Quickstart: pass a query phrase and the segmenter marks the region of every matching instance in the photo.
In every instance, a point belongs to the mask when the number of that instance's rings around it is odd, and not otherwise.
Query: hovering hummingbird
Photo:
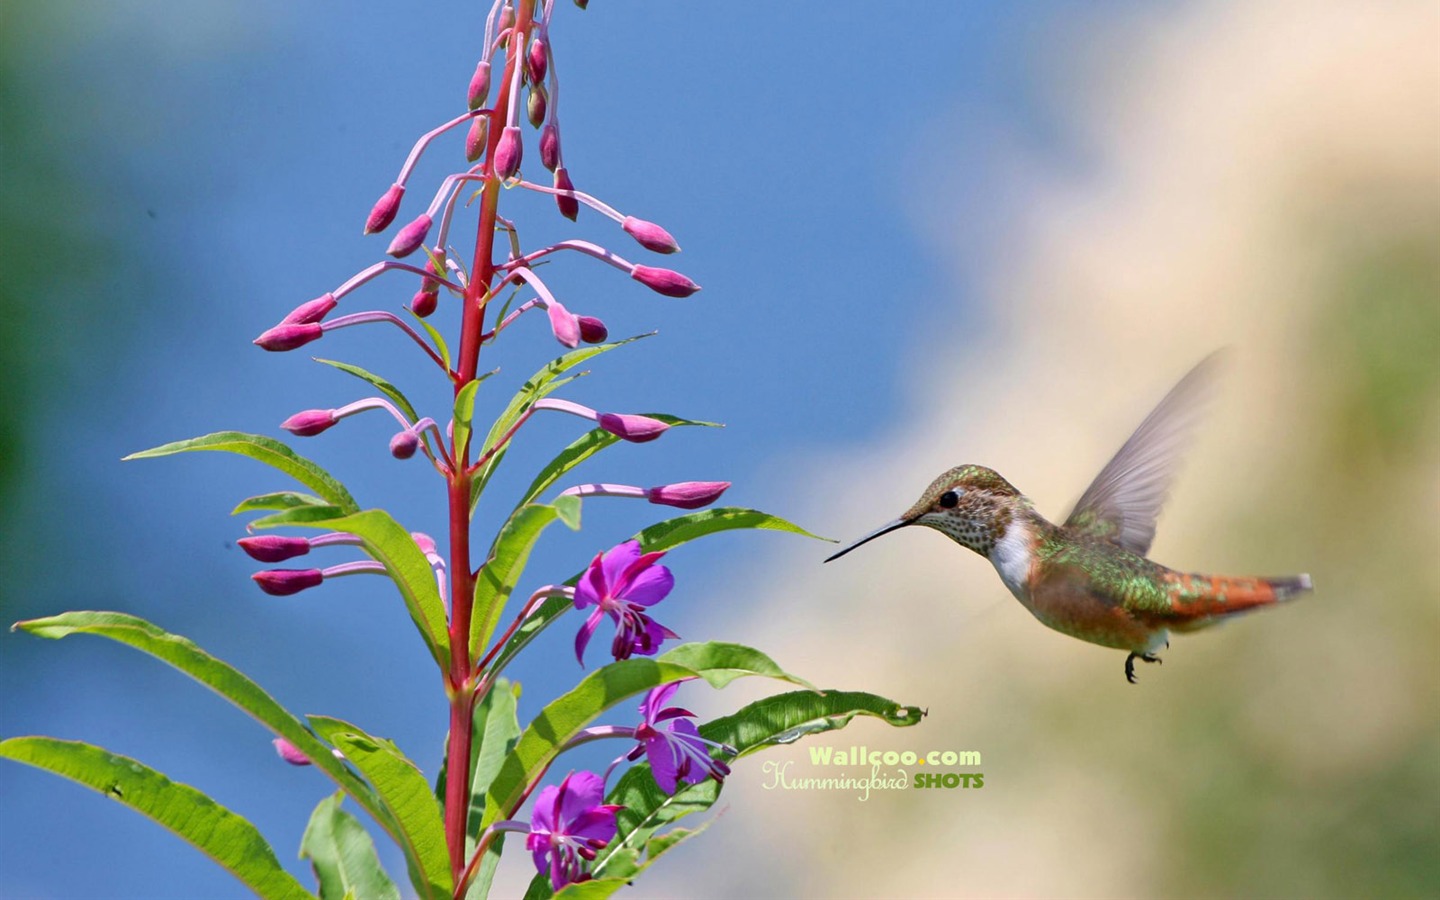
[[[1040,622],[1057,631],[1095,644],[1129,651],[1124,670],[1128,681],[1135,684],[1134,660],[1159,663],[1158,651],[1168,646],[1169,633],[1194,631],[1228,618],[1289,599],[1312,588],[1310,575],[1281,578],[1231,577],[1180,573],[1146,558],[1181,449],[1194,426],[1199,400],[1211,381],[1217,357],[1212,355],[1192,369],[1166,396],[1092,482],[1062,526],[1053,524],[1036,512],[1033,503],[993,469],[965,464],[940,475],[908,511],[829,557],[827,563],[884,534],[912,524],[933,528],[990,560],[1007,588]]]

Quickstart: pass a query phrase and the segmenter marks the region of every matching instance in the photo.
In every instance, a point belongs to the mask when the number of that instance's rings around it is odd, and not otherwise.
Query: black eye
[[[944,493],[939,497],[939,505],[943,508],[954,508],[958,503],[959,496],[955,491],[951,490]]]

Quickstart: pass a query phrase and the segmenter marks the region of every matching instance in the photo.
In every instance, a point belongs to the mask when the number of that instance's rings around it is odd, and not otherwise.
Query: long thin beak
[[[825,560],[828,563],[848,553],[862,545],[883,535],[911,524],[911,520],[903,519],[896,519],[884,525],[845,547]]]

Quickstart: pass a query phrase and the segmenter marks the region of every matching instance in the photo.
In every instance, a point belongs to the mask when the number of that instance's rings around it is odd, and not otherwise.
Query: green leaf
[[[736,713],[699,726],[699,732],[705,739],[736,748],[736,760],[775,744],[790,743],[804,736],[843,728],[857,716],[872,716],[898,728],[918,724],[924,714],[923,710],[864,692],[829,691],[822,693],[799,691],[771,696],[748,705]],[[657,829],[682,817],[709,808],[718,797],[722,786],[713,780],[683,786],[672,796],[667,796],[656,783],[648,765],[642,761],[626,772],[611,790],[606,801],[626,807],[617,814],[618,835],[596,860],[595,871],[604,873],[612,854],[664,839],[651,837]]]
[[[720,507],[680,516],[643,529],[634,536],[644,552],[668,550],[707,535],[735,529],[761,529],[788,532],[810,537],[816,536],[785,519],[755,510],[737,507]],[[512,635],[491,666],[494,671],[499,671],[527,644],[552,622],[573,607],[573,603],[563,598],[553,598],[543,602]],[[572,586],[578,582],[581,573],[577,573],[564,583]]]
[[[560,506],[531,503],[515,511],[499,532],[491,546],[486,562],[480,567],[475,582],[471,623],[471,646],[479,653],[486,647],[507,601],[522,575],[531,553],[543,530],[562,517]]]
[[[478,379],[465,384],[455,396],[453,412],[453,442],[458,460],[468,458],[467,449],[471,433],[475,398],[480,383]]]
[[[544,366],[525,382],[493,424],[484,442],[481,453],[492,447],[514,426],[536,401],[545,397],[567,382],[559,377],[571,369],[605,352],[649,336],[654,332],[609,343],[579,348],[563,354]],[[507,451],[503,448],[476,472],[472,479],[471,504],[472,509]]]
[[[195,679],[255,718],[277,735],[286,739],[357,801],[392,836],[398,836],[398,826],[367,784],[333,756],[330,746],[323,743],[297,718],[281,706],[259,686],[228,664],[208,654],[188,639],[169,633],[138,617],[116,612],[74,611],[50,617],[21,622],[12,627],[44,638],[59,639],[75,634],[89,634],[108,638],[150,654]]]
[[[215,433],[187,440],[174,442],[126,456],[125,460],[160,457],[183,452],[212,450],[230,452],[256,459],[289,475],[308,487],[329,503],[339,507],[347,513],[358,512],[359,506],[343,485],[311,460],[301,456],[284,444],[266,436],[232,431]]]
[[[452,370],[450,353],[446,342],[440,332],[426,320],[412,313],[412,318],[427,332],[441,359],[446,370]]]
[[[378,900],[400,900],[400,893],[381,866],[372,840],[362,824],[341,807],[343,791],[322,800],[316,807],[302,837],[300,855],[301,859],[309,859],[319,885],[321,900],[344,900],[348,898],[374,898]]]
[[[558,454],[550,463],[545,466],[523,495],[517,506],[533,501],[541,494],[567,473],[600,451],[620,441],[619,437],[599,428],[595,428],[578,438]],[[645,413],[648,417],[660,420],[672,426],[689,426],[722,427],[717,423],[689,420],[665,414]]]
[[[347,363],[321,358],[314,358],[316,362],[324,364],[356,377],[370,384],[382,392],[405,414],[412,423],[420,418],[412,404],[398,388],[383,378],[360,367]]]
[[[282,867],[268,843],[249,821],[225,808],[197,789],[171,780],[164,775],[132,759],[110,753],[92,744],[35,736],[0,741],[0,755],[73,780],[122,803],[177,834],[222,866],[258,895],[267,898],[303,898],[314,897]]]
[[[484,810],[485,795],[503,763],[516,744],[521,733],[517,715],[518,685],[499,678],[477,708],[474,720],[478,746],[473,755],[471,788],[469,836],[478,834]],[[501,833],[491,844],[467,893],[467,897],[476,900],[488,896],[503,850],[505,834]],[[467,838],[467,856],[475,850],[474,840]]]
[[[669,661],[670,653],[655,659],[634,658],[609,664],[587,675],[575,688],[548,704],[524,731],[488,790],[481,830],[502,817],[510,815],[525,785],[542,773],[566,744],[600,713],[630,697],[671,681],[697,676],[722,685],[744,674],[763,675],[802,684],[758,651],[727,644],[682,645],[670,652],[687,664]],[[750,672],[740,671],[741,650],[754,666]]]
[[[552,897],[562,900],[587,900],[607,898],[620,888],[630,884],[665,852],[682,842],[703,832],[714,822],[711,818],[698,827],[691,829],[677,827],[648,841],[645,846],[645,859],[641,863],[639,851],[628,848],[617,852],[608,858],[603,874],[588,881],[565,886],[559,893],[553,893],[548,873],[537,873],[526,891],[525,900],[547,900]]]
[[[339,508],[329,506],[324,499],[312,495],[296,492],[282,491],[253,496],[244,500],[232,510],[231,515],[262,510],[286,510],[313,507]]]
[[[392,742],[370,736],[354,725],[334,718],[312,715],[307,718],[318,734],[337,748],[365,777],[373,787],[380,801],[390,812],[398,826],[397,840],[410,866],[412,883],[420,896],[443,900],[450,897],[453,885],[441,811],[426,779]]]
[[[345,516],[345,512],[338,507],[329,505],[299,506],[284,510],[250,521],[246,526],[247,530],[254,530],[285,526],[318,526]]]
[[[351,533],[360,538],[364,549],[373,559],[382,564],[400,591],[409,612],[438,665],[444,670],[449,666],[449,641],[445,608],[438,589],[434,572],[425,556],[409,533],[384,510],[372,509],[337,518],[317,517],[313,511],[320,508],[303,508],[285,512],[251,523],[251,528],[293,525]]]

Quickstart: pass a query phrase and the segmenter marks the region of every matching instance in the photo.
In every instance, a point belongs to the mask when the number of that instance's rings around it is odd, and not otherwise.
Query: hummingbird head
[[[831,561],[886,533],[910,525],[921,525],[941,531],[955,541],[987,557],[998,540],[1004,535],[1014,516],[1016,509],[1029,504],[1012,485],[992,469],[976,465],[963,465],[948,471],[932,482],[916,503],[901,516],[847,546],[827,559]]]

